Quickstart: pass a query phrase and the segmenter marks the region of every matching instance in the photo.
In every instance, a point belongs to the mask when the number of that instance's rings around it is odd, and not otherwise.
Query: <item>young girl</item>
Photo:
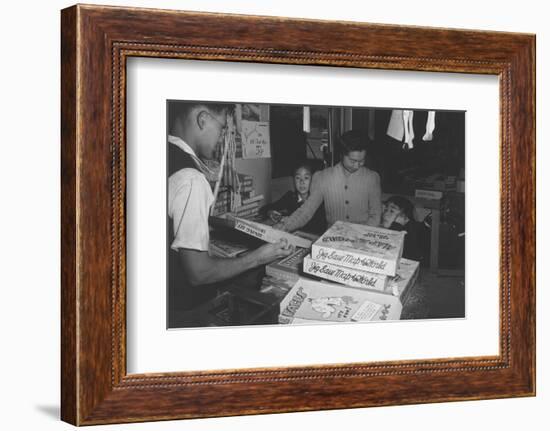
[[[261,213],[269,218],[276,223],[282,220],[282,218],[291,214],[305,202],[309,196],[312,177],[314,172],[312,167],[309,163],[305,162],[297,165],[293,172],[294,191],[289,191],[282,196],[279,200],[263,207]],[[301,229],[305,231],[316,234],[322,234],[326,229],[326,221],[325,217],[324,206],[321,205],[309,222]]]

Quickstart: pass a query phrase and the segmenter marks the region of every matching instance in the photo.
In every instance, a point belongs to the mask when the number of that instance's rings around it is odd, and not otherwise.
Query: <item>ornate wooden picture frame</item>
[[[535,35],[263,17],[78,5],[62,11],[61,43],[62,55],[62,135],[62,345],[61,418],[71,424],[82,425],[406,404],[535,395]],[[237,369],[128,375],[126,368],[126,247],[125,218],[126,164],[126,59],[134,56],[301,65],[325,65],[356,68],[487,74],[499,76],[500,92],[500,352],[497,356],[358,363],[256,369]]]

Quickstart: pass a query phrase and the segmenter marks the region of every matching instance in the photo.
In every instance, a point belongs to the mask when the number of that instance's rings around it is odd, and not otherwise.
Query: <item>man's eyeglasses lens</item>
[[[221,121],[216,118],[213,114],[209,113],[210,117],[216,121],[220,126],[222,134],[225,134],[227,130],[228,127],[227,124],[222,123]]]

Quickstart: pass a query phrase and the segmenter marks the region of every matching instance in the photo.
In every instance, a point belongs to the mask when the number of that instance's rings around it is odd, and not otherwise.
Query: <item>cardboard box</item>
[[[294,286],[280,303],[279,323],[286,324],[298,323],[331,322],[354,322],[399,320],[403,308],[398,298],[392,295],[357,289],[337,284],[312,280],[300,277]]]
[[[398,297],[403,305],[410,295],[418,279],[420,271],[420,262],[404,258],[403,258],[400,261],[399,267],[396,276],[389,278],[386,292]]]
[[[346,267],[395,277],[403,249],[405,231],[396,231],[363,225],[337,221],[312,245],[312,251],[311,255],[313,259]]]
[[[278,261],[273,262],[267,265],[265,269],[267,275],[269,275],[295,281],[299,278],[303,262],[306,255],[309,254],[309,249],[298,248],[294,253]]]
[[[275,243],[283,239],[287,241],[287,243],[296,247],[307,248],[311,248],[311,241],[273,228],[267,225],[242,219],[238,217],[234,217],[235,223],[235,229],[270,243]]]
[[[303,273],[308,274],[334,282],[357,288],[384,292],[387,286],[389,277],[384,275],[355,269],[333,264],[328,262],[318,261],[311,258],[310,254],[303,259]]]

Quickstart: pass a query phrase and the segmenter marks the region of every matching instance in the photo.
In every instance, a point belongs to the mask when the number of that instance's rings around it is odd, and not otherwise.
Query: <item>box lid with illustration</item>
[[[402,309],[402,305],[396,296],[353,288],[324,281],[317,281],[301,277],[280,304],[279,323],[293,323],[295,319],[304,319],[309,321],[332,322],[351,322],[399,320]]]

